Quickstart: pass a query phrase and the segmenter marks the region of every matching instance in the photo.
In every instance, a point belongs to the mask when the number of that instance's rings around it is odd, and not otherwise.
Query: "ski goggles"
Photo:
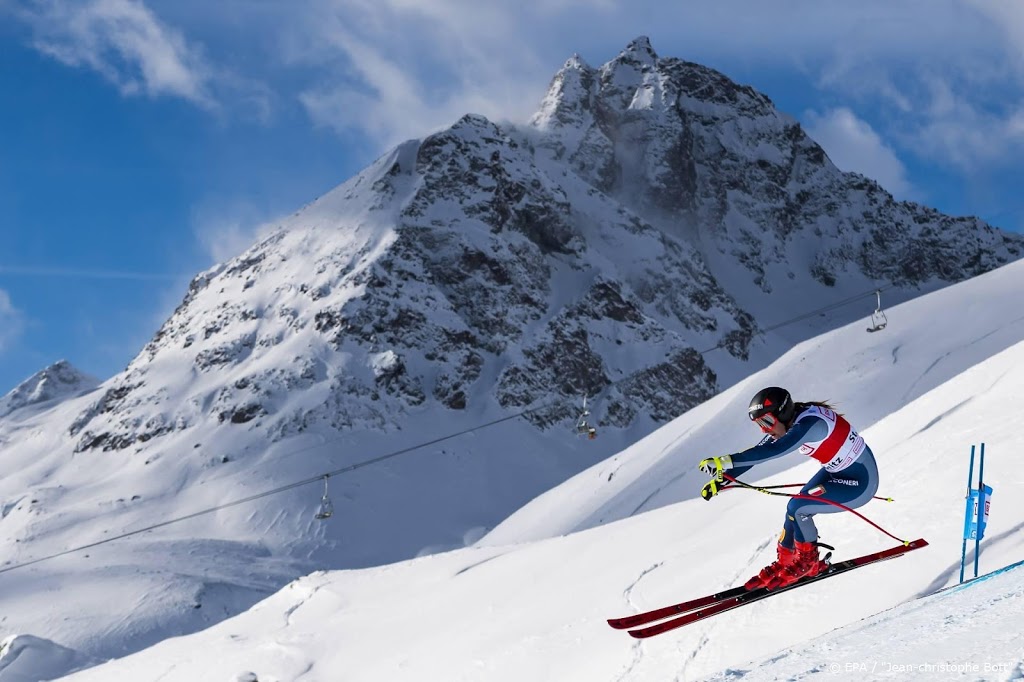
[[[769,413],[767,413],[752,419],[761,429],[765,433],[769,433],[778,421],[776,417]]]

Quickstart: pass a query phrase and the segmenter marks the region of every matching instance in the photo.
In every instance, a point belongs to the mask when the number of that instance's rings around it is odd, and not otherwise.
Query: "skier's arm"
[[[776,440],[766,437],[757,445],[742,452],[731,455],[734,468],[729,471],[730,476],[737,477],[746,472],[755,465],[777,458],[798,450],[803,443],[822,440],[827,436],[828,430],[827,424],[820,418],[813,416],[809,416],[798,421],[780,438]]]

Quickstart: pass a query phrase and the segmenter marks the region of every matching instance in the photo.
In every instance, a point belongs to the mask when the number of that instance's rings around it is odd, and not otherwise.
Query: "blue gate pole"
[[[969,472],[967,494],[969,500],[972,487],[973,479],[973,471],[975,452],[975,447],[977,446],[971,445]],[[962,554],[960,576],[960,584],[964,579],[966,555],[967,535],[965,532],[962,547]]]
[[[975,553],[974,576],[977,577],[978,575],[980,548],[980,544],[982,533],[982,525],[984,517],[985,503],[985,490],[983,480],[984,454],[985,444],[982,442],[980,446],[979,486],[978,509],[978,530],[975,541]]]

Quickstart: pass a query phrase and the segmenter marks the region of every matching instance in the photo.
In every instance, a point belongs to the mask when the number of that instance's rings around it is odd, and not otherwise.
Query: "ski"
[[[751,603],[873,563],[899,557],[911,551],[929,545],[925,539],[918,539],[901,546],[831,564],[827,571],[811,577],[802,579],[790,585],[772,590],[761,588],[749,591],[742,588],[735,588],[719,594],[727,596],[717,599],[718,595],[712,595],[624,619],[613,619],[617,622],[641,617],[641,624],[668,617],[676,613],[685,613],[683,615],[642,628],[629,630],[629,634],[636,638],[646,638],[667,632],[741,606]],[[688,606],[699,602],[703,606]]]
[[[641,625],[698,609],[718,602],[745,594],[748,590],[743,585],[714,594],[645,612],[624,617],[608,619],[608,624],[614,629],[629,629]]]

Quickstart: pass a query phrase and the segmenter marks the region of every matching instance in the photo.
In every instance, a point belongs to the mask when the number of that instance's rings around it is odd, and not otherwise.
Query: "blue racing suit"
[[[879,475],[873,452],[841,415],[829,409],[812,405],[805,408],[784,435],[777,439],[769,434],[756,446],[732,455],[732,468],[729,472],[735,479],[757,464],[794,452],[801,452],[821,461],[824,466],[801,488],[801,494],[810,497],[818,497],[842,504],[850,508],[856,508],[871,500],[878,488]],[[781,544],[791,550],[794,541],[817,542],[818,533],[812,518],[815,514],[843,511],[838,507],[825,502],[801,498],[792,498],[788,504]]]

